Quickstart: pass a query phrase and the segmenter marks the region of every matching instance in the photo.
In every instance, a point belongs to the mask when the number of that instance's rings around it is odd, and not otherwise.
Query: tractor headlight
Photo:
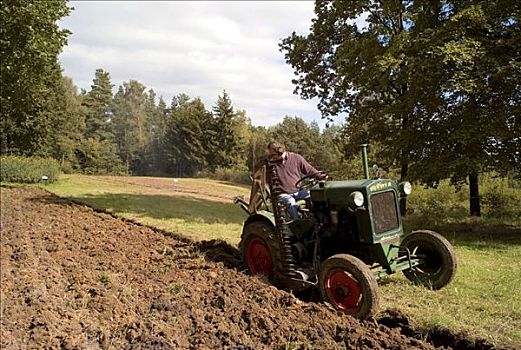
[[[410,195],[412,191],[412,186],[410,182],[406,181],[399,184],[399,189],[400,193],[406,196]]]
[[[362,193],[358,191],[354,191],[356,192],[352,192],[349,197],[349,203],[352,208],[355,209],[362,206],[364,203],[364,197]]]

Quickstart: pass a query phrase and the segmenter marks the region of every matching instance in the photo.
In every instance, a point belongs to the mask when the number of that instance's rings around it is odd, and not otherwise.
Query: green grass
[[[484,338],[495,344],[517,346],[521,345],[521,280],[521,228],[517,228],[482,225],[478,227],[474,224],[466,227],[458,226],[461,231],[453,231],[446,227],[434,228],[451,240],[455,247],[458,260],[458,270],[455,280],[447,287],[439,291],[434,291],[410,284],[402,275],[392,276],[381,284],[384,308],[398,308],[410,316],[418,328],[426,329],[435,326],[446,327],[456,332],[465,331],[472,337]],[[471,227],[474,231],[468,231]]]
[[[411,205],[416,205],[417,211],[405,219],[406,232],[418,228],[428,228],[439,232],[449,239],[455,247],[458,260],[458,272],[455,279],[448,287],[436,292],[411,284],[400,274],[394,275],[381,282],[382,310],[386,308],[398,308],[410,316],[414,325],[421,330],[435,326],[446,327],[456,332],[465,331],[472,337],[484,338],[497,345],[521,347],[521,223],[515,207],[511,207],[509,202],[501,204],[509,209],[509,214],[500,218],[490,215],[483,218],[466,218],[465,195],[455,192],[445,185],[436,190],[419,189],[416,196],[411,198]],[[233,244],[238,243],[245,214],[239,207],[225,201],[202,198],[192,195],[174,194],[172,190],[133,185],[101,177],[70,175],[61,178],[57,183],[46,185],[45,188],[59,195],[89,204],[94,207],[112,211],[114,214],[185,235],[197,240],[224,239]],[[200,179],[180,179],[180,184],[197,191],[208,191],[249,196],[249,188],[212,180]],[[520,189],[509,192],[510,198],[518,198]],[[499,186],[484,183],[496,191]]]
[[[57,182],[43,187],[60,196],[66,197],[89,205],[96,208],[106,210],[116,215],[183,235],[197,240],[222,239],[234,244],[238,243],[243,223],[246,218],[245,213],[231,201],[206,199],[175,193],[174,189],[162,188],[153,188],[125,183],[104,177],[77,175],[66,175]],[[186,188],[190,188],[197,192],[207,188],[219,194],[238,195],[247,195],[247,190],[243,187],[234,186],[220,181],[204,179],[181,179],[180,183]]]

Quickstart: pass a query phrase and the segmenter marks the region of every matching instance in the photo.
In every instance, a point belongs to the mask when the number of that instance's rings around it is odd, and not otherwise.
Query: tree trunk
[[[473,216],[481,216],[480,209],[479,187],[478,180],[478,173],[476,172],[472,172],[474,173],[469,174],[469,179],[470,211],[470,215]]]
[[[400,212],[402,217],[404,217],[406,216],[407,208],[407,200],[405,196],[402,196],[400,199]],[[406,164],[402,164],[401,169],[400,182],[405,181],[408,171],[408,163],[404,163]]]

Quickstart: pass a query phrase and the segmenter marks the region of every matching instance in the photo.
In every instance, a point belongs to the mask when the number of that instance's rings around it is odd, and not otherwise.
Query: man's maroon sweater
[[[280,187],[283,192],[289,194],[295,193],[299,190],[295,185],[298,180],[305,175],[316,173],[318,171],[312,166],[299,154],[291,152],[286,152],[283,160],[275,164],[280,183]]]

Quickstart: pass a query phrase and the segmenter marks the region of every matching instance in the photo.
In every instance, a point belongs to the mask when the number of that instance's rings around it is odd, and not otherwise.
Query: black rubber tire
[[[374,316],[378,309],[379,301],[378,285],[375,276],[366,264],[354,256],[346,254],[338,254],[330,257],[323,262],[320,268],[319,275],[319,289],[323,300],[328,302],[333,305],[336,309],[359,319],[366,319]],[[356,305],[356,310],[348,310],[342,309],[342,304],[337,302],[332,294],[333,292],[326,284],[329,273],[336,272],[344,273],[358,284],[361,292],[361,297]]]
[[[400,255],[406,255],[406,248],[413,255],[424,256],[425,261],[417,267],[403,271],[406,278],[413,282],[435,290],[441,289],[450,283],[453,279],[456,273],[457,267],[457,262],[456,255],[452,246],[449,241],[439,234],[433,231],[427,230],[414,231],[403,239],[400,246]]]
[[[250,274],[254,274],[248,260],[248,246],[253,239],[258,239],[264,242],[268,248],[270,253],[273,267],[271,272],[266,276],[272,284],[278,285],[280,277],[280,250],[278,246],[275,234],[276,234],[274,226],[264,221],[255,221],[248,224],[244,227],[239,246],[243,261],[247,267]]]

